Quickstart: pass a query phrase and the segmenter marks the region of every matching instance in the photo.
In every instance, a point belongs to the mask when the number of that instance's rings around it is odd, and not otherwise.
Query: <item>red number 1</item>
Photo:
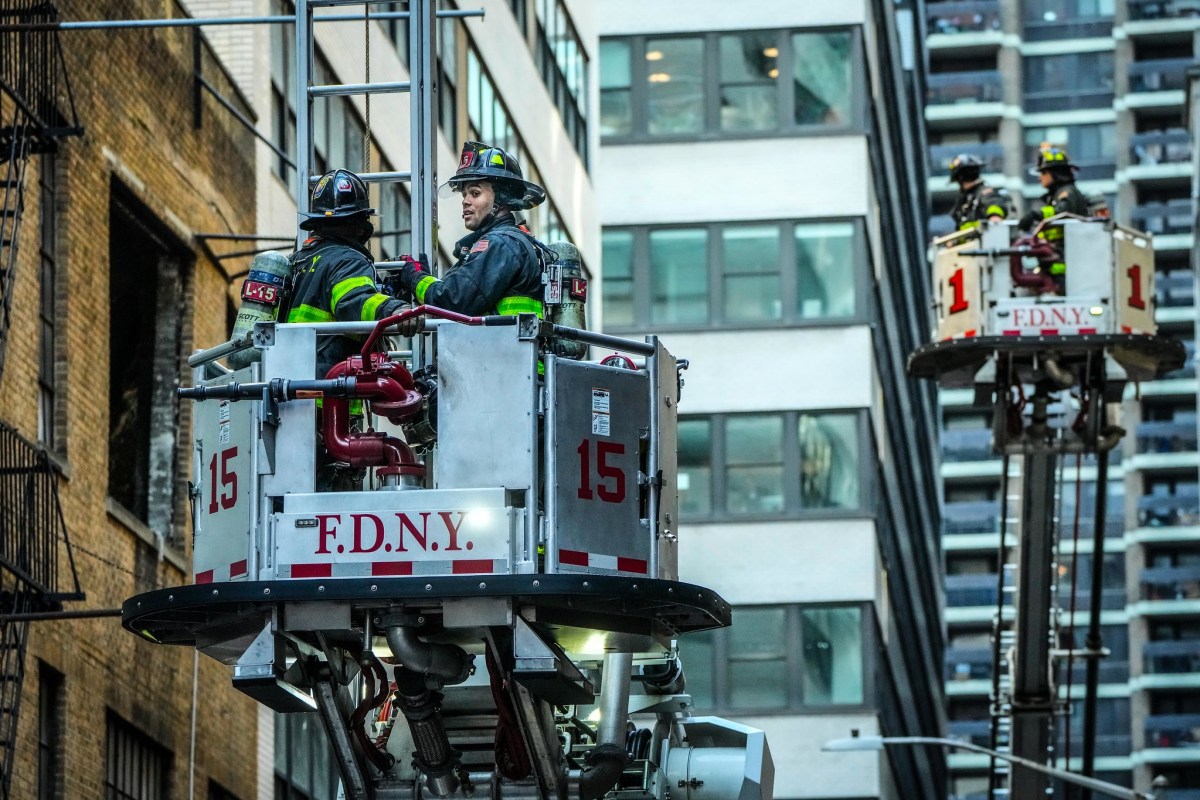
[[[948,310],[948,314],[955,314],[969,309],[969,303],[965,297],[964,286],[964,271],[961,267],[948,279],[948,283],[954,288],[954,300]]]
[[[216,514],[219,509],[230,509],[235,506],[237,493],[237,473],[229,470],[229,462],[238,455],[238,449],[234,447],[222,451],[219,455],[214,453],[209,465],[209,482],[211,499],[208,508],[208,514]],[[218,472],[218,458],[220,462],[220,486],[227,488],[228,492],[222,491],[219,499],[217,494]]]
[[[1141,266],[1138,264],[1133,264],[1127,271],[1127,275],[1131,281],[1131,293],[1128,299],[1128,305],[1133,308],[1141,310],[1145,310],[1146,306],[1145,301],[1142,295],[1141,274]]]

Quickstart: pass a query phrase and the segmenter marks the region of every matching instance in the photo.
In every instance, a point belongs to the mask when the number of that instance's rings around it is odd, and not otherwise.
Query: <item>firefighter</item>
[[[286,321],[292,323],[375,321],[407,308],[407,303],[379,291],[373,258],[366,246],[375,230],[370,218],[376,211],[370,207],[366,184],[355,174],[342,168],[325,174],[313,189],[310,212],[304,213],[300,228],[312,234],[291,257],[291,284]],[[331,367],[359,351],[362,344],[349,336],[319,336],[318,340],[317,377],[323,378]],[[400,331],[401,335],[411,335],[419,329],[420,319],[403,322]]]
[[[410,257],[402,257],[405,264],[393,277],[399,289],[412,295],[418,304],[427,304],[470,315],[533,313],[544,319],[542,273],[544,264],[555,256],[517,220],[514,212],[531,208],[546,199],[544,188],[524,179],[519,162],[503,149],[476,142],[465,142],[456,173],[442,189],[461,194],[463,223],[470,233],[455,244],[453,254],[458,259],[442,280],[427,273],[425,264]]]
[[[987,185],[981,177],[983,162],[977,157],[970,154],[960,154],[950,162],[950,182],[959,184],[960,194],[957,202],[951,213],[957,230],[966,230],[978,227],[980,223],[985,221],[998,222],[1007,218],[1012,210],[1012,202],[1007,192]]]
[[[1042,186],[1046,191],[1039,204],[1026,213],[1019,226],[1025,230],[1031,229],[1043,221],[1065,212],[1083,217],[1089,216],[1089,202],[1076,186],[1074,173],[1077,169],[1070,161],[1065,150],[1044,144],[1039,153],[1037,164],[1031,172],[1037,174]],[[1059,225],[1051,225],[1042,228],[1038,236],[1055,247],[1062,253],[1063,228]],[[1060,259],[1048,264],[1049,273],[1062,289],[1066,270],[1065,261]]]

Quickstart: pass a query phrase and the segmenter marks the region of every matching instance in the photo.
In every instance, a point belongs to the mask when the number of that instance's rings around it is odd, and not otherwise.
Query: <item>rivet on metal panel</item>
[[[318,592],[320,593],[325,591],[325,587],[323,585],[319,585],[318,588]]]
[[[586,587],[590,587],[590,583],[588,581],[584,581],[583,583],[583,587],[588,588]]]
[[[264,588],[263,593],[265,595],[269,595],[271,592],[270,588]]]
[[[480,582],[479,587],[481,589],[486,589],[487,584],[484,582]]]
[[[376,592],[378,589],[377,585],[371,585],[370,590],[372,592]]]
[[[426,584],[425,586],[425,590],[427,591],[431,591],[433,587],[432,586],[431,584]]]
[[[422,616],[418,616],[417,619],[417,623],[420,624],[424,624],[426,619]]]
[[[636,584],[634,584],[633,586],[632,584],[632,589],[636,591],[640,587]]]
[[[174,601],[174,597],[173,595],[169,595],[168,600],[169,602],[173,602]]]
[[[212,595],[214,596],[218,596],[219,595],[219,591],[217,589],[213,589],[212,591]]]
[[[540,581],[536,580],[534,580],[532,585],[536,588],[536,587],[540,587]]]

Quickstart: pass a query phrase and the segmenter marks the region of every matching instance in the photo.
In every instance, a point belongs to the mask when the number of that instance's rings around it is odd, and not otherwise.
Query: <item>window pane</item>
[[[729,630],[729,671],[730,705],[735,708],[781,708],[787,706],[787,667],[785,641],[786,614],[784,608],[738,608],[733,613],[733,625]]]
[[[779,275],[780,253],[780,238],[778,225],[738,226],[724,229],[722,233],[722,260],[724,275],[724,316],[726,320],[738,321],[780,319],[782,311]]]
[[[678,641],[679,654],[686,673],[686,690],[692,696],[696,709],[711,710],[717,707],[714,696],[713,681],[713,631],[705,631],[682,636]]]
[[[626,231],[604,231],[602,237],[602,255],[604,315],[606,325],[632,325],[634,321],[632,262],[633,233]]]
[[[846,223],[798,225],[795,230],[798,290],[798,313],[801,318],[851,317],[855,314],[855,284],[854,225]]]
[[[652,323],[702,323],[708,321],[707,272],[707,231],[703,229],[653,230],[649,235],[652,302]]]
[[[720,42],[720,72],[721,80],[720,109],[721,128],[725,130],[769,130],[778,127],[776,80],[779,76],[777,35],[772,31],[722,36]]]
[[[601,136],[623,135],[630,133],[632,128],[632,112],[630,100],[631,72],[631,61],[630,46],[628,42],[616,40],[603,40],[600,46]]]
[[[726,455],[727,511],[734,514],[745,513],[779,513],[784,507],[782,439],[783,421],[781,417],[769,415],[731,417],[725,422]]]
[[[859,502],[858,417],[854,414],[838,414],[814,415],[803,414],[799,417],[798,428],[800,459],[800,495],[802,508],[858,508]]]
[[[843,125],[850,122],[853,92],[851,77],[851,38],[848,32],[829,33],[801,33],[792,35],[795,122],[800,125],[820,124]]]
[[[711,513],[711,422],[706,419],[685,419],[678,422],[678,485],[680,496],[680,515],[705,515]]]
[[[664,135],[700,132],[704,128],[703,40],[699,38],[649,39],[646,44],[648,113],[648,129],[651,134]]]
[[[857,608],[802,609],[801,616],[803,652],[804,701],[806,705],[860,704],[864,701],[861,611]]]

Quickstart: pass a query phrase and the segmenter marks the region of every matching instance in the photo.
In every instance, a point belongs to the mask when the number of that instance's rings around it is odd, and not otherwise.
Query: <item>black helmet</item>
[[[469,141],[464,143],[458,168],[454,176],[448,180],[446,186],[458,192],[465,184],[481,181],[490,181],[497,196],[497,204],[516,210],[530,209],[546,200],[545,190],[540,186],[524,179],[521,168],[517,160],[503,149]]]
[[[980,175],[983,165],[982,160],[973,154],[963,153],[955,157],[949,164],[951,184],[964,179],[972,180]]]
[[[304,218],[299,227],[304,230],[311,230],[323,220],[342,219],[359,215],[367,216],[375,214],[376,210],[370,206],[367,186],[358,175],[343,169],[338,169],[323,175],[314,188],[311,197],[311,211],[301,213]]]
[[[1047,144],[1043,144],[1039,152],[1036,167],[1029,172],[1035,176],[1047,170],[1069,176],[1079,168],[1070,162],[1066,150]]]

